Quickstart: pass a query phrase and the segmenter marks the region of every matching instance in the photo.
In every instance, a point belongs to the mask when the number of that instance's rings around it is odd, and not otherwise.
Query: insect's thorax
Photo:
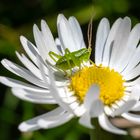
[[[85,48],[84,48],[80,50],[77,51],[80,51],[76,54],[77,56],[77,58],[79,58],[81,62],[86,61],[84,62],[89,61],[90,56],[91,52],[89,49]],[[79,56],[78,57],[78,55],[79,55]]]
[[[90,50],[86,48],[83,48],[77,51],[72,52],[65,54],[61,58],[60,57],[56,63],[56,66],[61,69],[66,70],[70,69],[76,66],[77,66],[79,67],[84,60],[85,62],[88,61],[91,53],[91,50]]]

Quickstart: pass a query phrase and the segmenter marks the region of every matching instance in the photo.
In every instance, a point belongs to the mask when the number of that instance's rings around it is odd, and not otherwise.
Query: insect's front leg
[[[61,58],[62,56],[55,53],[51,51],[50,50],[49,55],[54,61],[54,62],[58,62],[56,61]],[[57,57],[57,60],[56,59]]]
[[[70,54],[71,53],[67,47],[65,50],[65,54]]]
[[[90,63],[95,66],[95,63],[90,59],[89,58]]]

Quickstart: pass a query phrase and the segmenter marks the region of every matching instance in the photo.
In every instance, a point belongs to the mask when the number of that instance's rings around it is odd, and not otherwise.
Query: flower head
[[[41,24],[41,32],[35,24],[33,30],[36,46],[29,42],[25,37],[21,36],[21,42],[28,56],[27,58],[24,54],[15,53],[25,67],[24,68],[6,59],[2,60],[2,64],[10,71],[28,81],[28,84],[17,80],[1,76],[0,81],[4,84],[11,87],[14,95],[24,100],[36,103],[47,104],[58,104],[57,108],[47,113],[20,124],[19,129],[22,131],[31,131],[43,128],[52,128],[67,122],[74,117],[80,117],[79,123],[89,128],[93,128],[91,122],[91,118],[98,117],[99,125],[108,131],[119,134],[126,134],[126,132],[112,125],[108,118],[110,117],[121,116],[131,121],[134,121],[140,123],[140,116],[130,113],[130,111],[135,111],[139,110],[140,103],[139,102],[140,91],[139,84],[139,60],[140,62],[139,56],[140,48],[138,45],[140,37],[140,26],[138,23],[131,31],[131,21],[127,16],[124,19],[120,18],[114,23],[111,29],[108,20],[104,17],[100,23],[97,32],[95,47],[95,63],[91,62],[90,58],[91,52],[91,48],[86,48],[80,26],[75,18],[71,17],[67,20],[63,15],[59,15],[57,22],[58,33],[59,37],[55,41],[47,24],[42,19]]]

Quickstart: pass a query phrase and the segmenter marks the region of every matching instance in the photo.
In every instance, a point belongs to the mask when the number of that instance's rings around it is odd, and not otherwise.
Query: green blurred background
[[[93,22],[93,36],[95,39],[95,33],[99,22],[102,17],[108,17],[112,24],[116,18],[121,17],[127,16],[131,17],[133,25],[139,22],[140,16],[140,0],[77,0],[28,0],[0,0],[0,60],[7,58],[15,62],[19,63],[15,55],[15,50],[23,52],[21,45],[19,41],[19,36],[23,35],[33,42],[34,42],[33,38],[32,29],[33,24],[35,23],[39,25],[41,19],[45,19],[49,25],[55,37],[57,37],[56,24],[57,14],[62,13],[67,17],[74,15],[79,21],[81,25],[84,35],[86,41],[87,39],[87,27],[90,19],[92,15],[94,15]],[[83,127],[78,124],[77,119],[74,119],[68,123],[60,127],[48,130],[41,130],[31,133],[23,133],[19,132],[17,128],[19,123],[22,121],[43,113],[52,109],[54,107],[50,105],[42,105],[29,103],[18,99],[12,95],[10,89],[5,86],[0,84],[0,140],[57,140],[90,140],[89,133],[88,135],[89,130]],[[115,140],[119,138],[121,140],[133,140],[132,136],[118,136],[105,132],[103,132],[106,136],[105,140]],[[12,74],[6,70],[0,64],[0,75],[5,75],[13,78],[13,74]]]

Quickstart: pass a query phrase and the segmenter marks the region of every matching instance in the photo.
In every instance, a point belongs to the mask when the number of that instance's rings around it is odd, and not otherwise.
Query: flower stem
[[[105,131],[99,126],[98,121],[97,119],[92,119],[92,123],[94,127],[94,129],[91,129],[90,132],[90,140],[111,140],[112,138],[112,134],[109,133]]]

